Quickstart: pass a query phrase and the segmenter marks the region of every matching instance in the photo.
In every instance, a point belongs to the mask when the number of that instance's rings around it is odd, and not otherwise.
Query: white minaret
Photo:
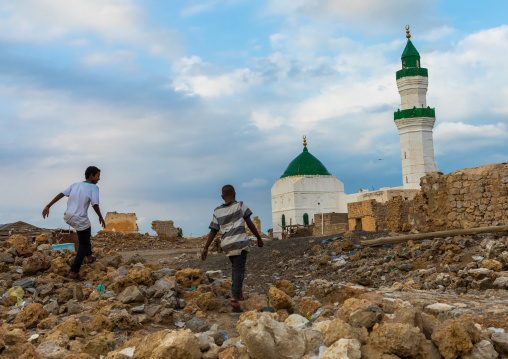
[[[427,107],[426,98],[428,83],[428,70],[420,67],[420,55],[410,40],[409,27],[407,25],[407,44],[402,55],[402,69],[396,72],[397,85],[401,100],[401,109],[394,113],[394,118],[399,134],[400,139],[403,179],[403,188],[408,189],[420,189],[420,179],[428,173],[438,171],[434,158],[433,135],[432,131],[435,121],[435,109]]]

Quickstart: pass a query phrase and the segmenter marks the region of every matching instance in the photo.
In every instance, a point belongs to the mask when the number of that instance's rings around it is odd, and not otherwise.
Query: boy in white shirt
[[[49,210],[51,206],[65,196],[69,197],[67,204],[67,209],[64,214],[64,221],[77,230],[79,245],[75,259],[68,277],[72,279],[83,280],[79,275],[80,268],[85,257],[87,258],[87,263],[93,263],[96,258],[92,256],[91,245],[91,224],[88,215],[88,210],[90,203],[98,216],[100,224],[104,227],[106,226],[99,207],[99,189],[97,185],[100,179],[100,169],[92,165],[86,169],[85,174],[86,181],[75,183],[56,196],[44,209],[42,213],[44,219],[49,216]]]

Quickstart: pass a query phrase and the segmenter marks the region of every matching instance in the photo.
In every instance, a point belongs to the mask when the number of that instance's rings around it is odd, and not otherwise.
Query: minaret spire
[[[307,145],[306,139],[306,135],[303,135],[303,146],[306,147]]]
[[[411,38],[410,31],[409,32],[410,26],[408,25],[407,24],[405,28],[406,30],[406,36],[409,40]]]

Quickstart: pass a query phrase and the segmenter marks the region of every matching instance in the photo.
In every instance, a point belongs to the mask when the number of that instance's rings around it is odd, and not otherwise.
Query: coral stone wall
[[[489,226],[500,224],[508,225],[508,163],[483,165],[479,167],[463,169],[446,175],[438,173],[431,173],[421,179],[421,192],[416,196],[410,209],[409,218],[411,225],[418,230],[423,232],[453,229],[462,229]]]
[[[123,233],[138,233],[137,218],[135,213],[125,213],[109,212],[106,214],[105,221],[106,227],[103,229],[106,231],[113,231]]]
[[[171,238],[176,238],[178,234],[178,230],[174,226],[174,222],[170,220],[166,221],[158,221],[158,220],[152,222],[152,229],[156,232],[158,236],[164,235]]]
[[[321,214],[314,214],[314,225],[312,229],[312,235],[317,236],[323,234],[333,234],[346,232],[348,229],[348,217],[347,213],[324,213],[323,216],[324,227],[322,227]]]
[[[377,231],[384,230],[386,226],[386,205],[377,202],[375,199],[358,202],[348,203],[348,217],[349,229],[352,230]]]

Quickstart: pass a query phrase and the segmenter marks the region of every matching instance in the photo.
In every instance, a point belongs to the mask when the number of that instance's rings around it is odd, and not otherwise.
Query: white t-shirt
[[[79,182],[73,184],[61,193],[68,197],[67,208],[64,214],[64,221],[78,231],[82,231],[92,226],[88,217],[88,210],[90,203],[93,205],[99,205],[99,188],[94,184],[87,182]]]

